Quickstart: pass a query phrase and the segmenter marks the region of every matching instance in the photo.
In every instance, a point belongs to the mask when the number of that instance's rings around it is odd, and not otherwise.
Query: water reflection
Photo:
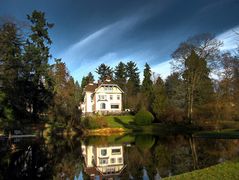
[[[122,136],[96,137],[88,137],[83,139],[79,137],[72,139],[55,138],[49,137],[46,139],[41,138],[37,139],[19,139],[10,141],[4,140],[0,140],[0,179],[61,179],[77,180],[98,179],[140,179],[160,179],[160,178],[179,174],[206,167],[228,160],[239,158],[239,140],[235,139],[196,139],[189,136],[180,135],[168,136],[136,135],[129,134]]]
[[[117,178],[122,172],[126,166],[124,163],[124,153],[123,146],[121,145],[101,146],[96,146],[88,145],[88,146],[83,144],[81,147],[82,147],[82,154],[84,158],[84,170],[86,174],[90,176],[91,179],[99,178],[100,179],[106,178],[108,179]]]

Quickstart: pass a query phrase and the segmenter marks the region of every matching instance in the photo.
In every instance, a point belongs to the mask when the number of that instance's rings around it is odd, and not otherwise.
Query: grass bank
[[[122,128],[100,128],[102,129],[97,129],[87,130],[83,133],[85,133],[85,135],[90,136],[105,136],[118,135],[122,135],[126,133],[126,130]]]
[[[124,130],[124,133],[128,133],[132,132],[134,133],[156,135],[164,134],[181,133],[186,134],[186,133],[190,134],[196,131],[197,131],[197,129],[194,125],[182,124],[172,124],[158,123],[154,123],[150,125],[146,125],[142,126],[136,124],[134,120],[134,116],[130,115],[125,115],[123,116],[94,116],[88,119],[88,121],[86,124],[85,129],[85,135],[109,135],[112,131],[112,134],[116,134],[117,132],[122,133]]]
[[[134,116],[132,115],[126,115],[124,116],[105,116],[104,120],[107,121],[109,129],[110,128],[119,128],[130,129],[134,126],[135,126],[134,120]]]
[[[234,161],[230,162],[226,162],[200,170],[196,170],[192,172],[186,173],[180,175],[164,178],[162,179],[167,180],[189,180],[193,179],[202,180],[208,179],[209,180],[234,180],[239,179],[239,161]]]

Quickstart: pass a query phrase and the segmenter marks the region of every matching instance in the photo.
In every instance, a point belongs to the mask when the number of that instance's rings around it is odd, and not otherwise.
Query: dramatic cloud
[[[84,0],[73,1],[63,0],[44,0],[38,1],[20,0],[0,0],[0,16],[14,16],[20,20],[25,19],[27,14],[36,9],[44,11],[49,22],[54,22],[55,26],[50,32],[53,42],[51,50],[53,57],[61,58],[66,64],[74,78],[80,81],[83,76],[90,72],[94,72],[96,67],[101,63],[105,63],[113,67],[120,61],[126,62],[132,60],[136,62],[142,72],[145,63],[148,62],[154,71],[160,74],[164,79],[170,72],[170,67],[168,63],[173,51],[178,47],[179,43],[196,34],[210,32],[217,35],[218,39],[224,40],[224,45],[223,50],[235,48],[235,43],[233,29],[238,29],[239,9],[239,0],[202,0],[198,1],[186,0],[152,0],[148,1],[142,0],[132,0],[128,1],[116,0],[105,0],[101,1],[91,0],[84,1]]]
[[[223,33],[217,36],[218,37],[215,37],[223,42],[223,47],[222,45],[221,50],[233,51],[234,50],[238,47],[239,43],[239,26],[238,26],[236,27],[235,27],[231,29],[230,29]]]

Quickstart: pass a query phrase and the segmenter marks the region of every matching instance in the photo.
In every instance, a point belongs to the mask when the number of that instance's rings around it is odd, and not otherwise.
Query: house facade
[[[118,113],[122,112],[122,96],[123,92],[121,88],[116,84],[112,83],[111,80],[107,80],[102,83],[89,83],[85,88],[83,93],[84,97],[84,101],[81,105],[81,109],[83,113],[100,113],[104,114],[111,113]]]
[[[122,145],[104,146],[100,146],[84,145],[84,143],[81,147],[82,151],[82,154],[84,158],[84,169],[85,173],[89,175],[91,179],[95,179],[97,177],[100,179],[111,179],[120,175],[126,166],[124,163],[124,154],[123,147]]]

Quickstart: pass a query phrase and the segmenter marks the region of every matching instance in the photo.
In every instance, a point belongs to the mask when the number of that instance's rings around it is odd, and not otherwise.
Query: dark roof
[[[91,83],[87,85],[86,84],[85,91],[91,92],[94,92],[95,90],[98,86],[98,84],[93,83]]]
[[[92,174],[97,175],[101,175],[101,173],[94,167],[85,167],[84,169],[86,174],[90,175],[94,175]]]
[[[121,174],[126,166],[124,166],[121,170],[121,171],[115,173],[109,174],[105,174],[100,171],[100,170],[95,167],[84,167],[84,169],[85,173],[89,175],[89,176],[93,175],[94,178],[96,175],[97,175],[101,177],[106,177],[108,178],[113,177],[111,178],[117,177]]]
[[[110,81],[106,79],[104,82],[92,83],[88,83],[90,84],[86,85],[84,91],[87,92],[95,92],[95,89],[102,85],[114,85],[118,86],[118,89],[119,87],[122,92],[124,91],[113,81],[111,79]]]

